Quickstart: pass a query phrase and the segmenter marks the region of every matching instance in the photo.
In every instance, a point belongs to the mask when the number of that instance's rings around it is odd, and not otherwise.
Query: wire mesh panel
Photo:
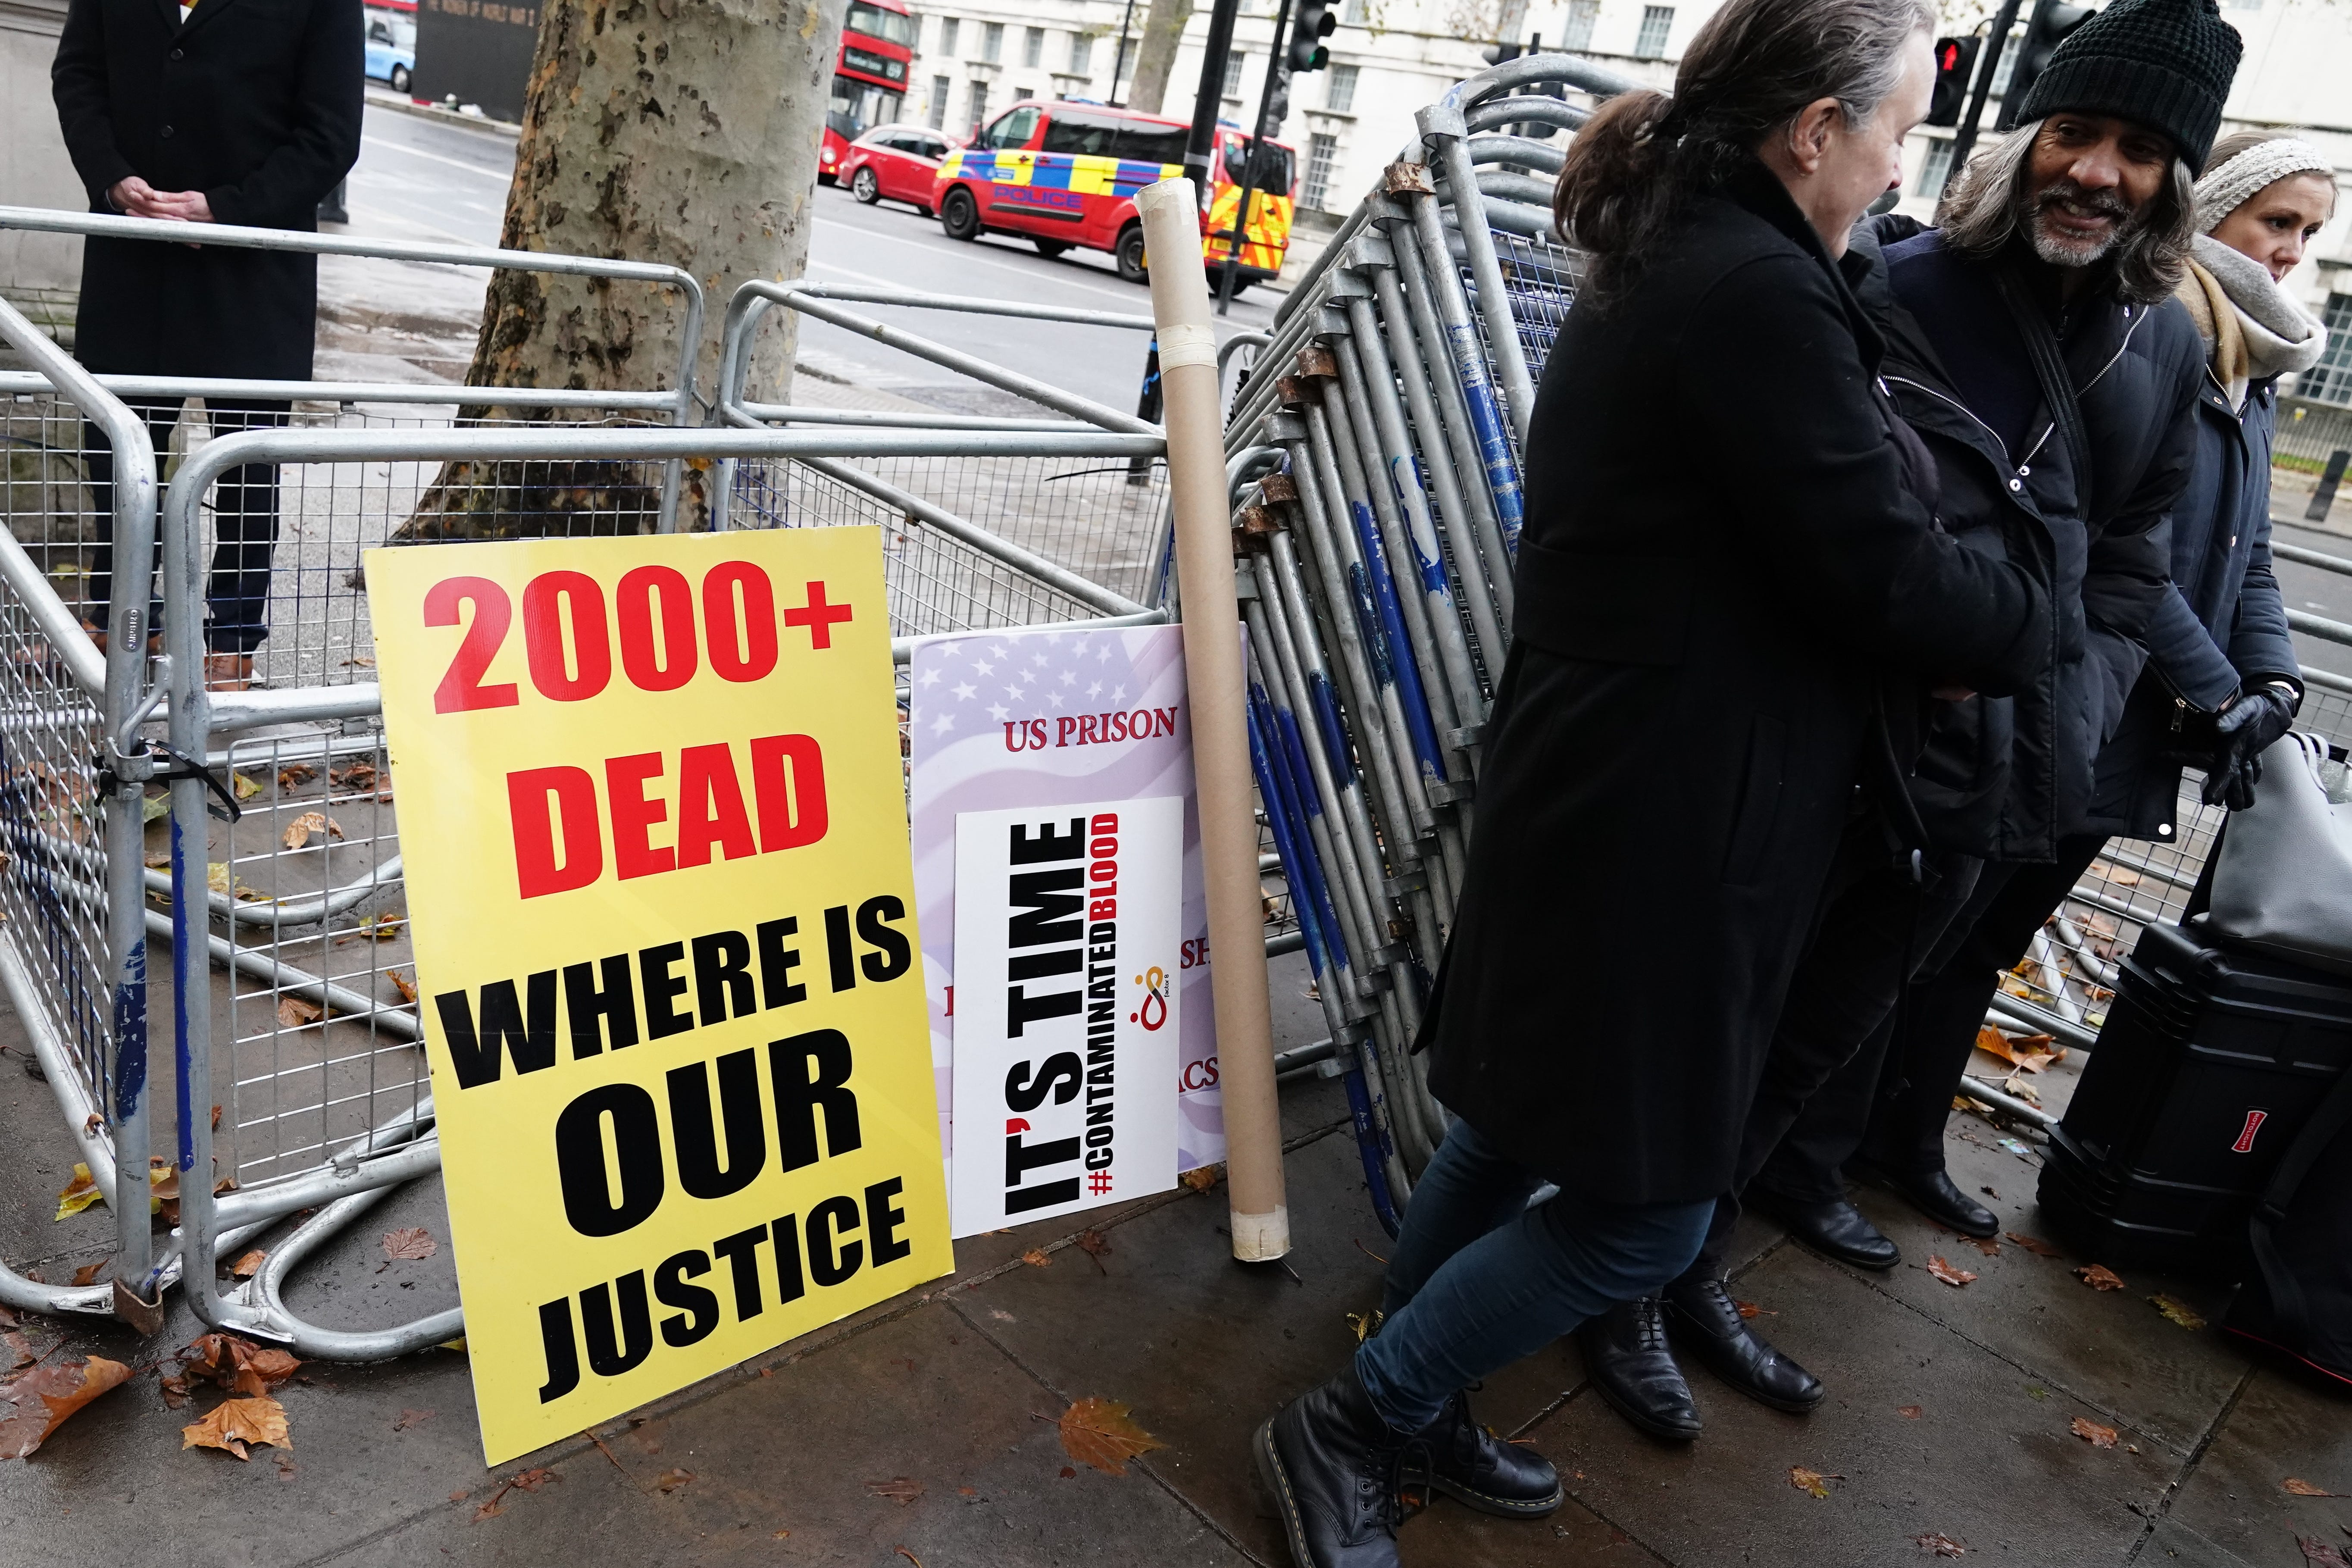
[[[77,684],[20,597],[0,584],[0,921],[41,1001],[44,1017],[64,1044],[83,1090],[98,1104],[108,1104],[110,1033],[104,894],[106,864],[96,763],[103,745],[100,713],[90,696]],[[12,397],[0,406],[0,439],[5,439],[5,474],[0,495],[12,535],[65,596],[73,597],[98,542],[87,480],[90,458],[79,413],[70,404],[46,395]]]

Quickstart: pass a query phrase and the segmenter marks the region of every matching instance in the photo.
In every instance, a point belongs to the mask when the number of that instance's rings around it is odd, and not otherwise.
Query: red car
[[[930,216],[934,177],[941,162],[960,141],[926,126],[901,123],[881,125],[866,132],[851,143],[835,174],[860,203],[871,205],[886,198],[911,204],[926,216]]]

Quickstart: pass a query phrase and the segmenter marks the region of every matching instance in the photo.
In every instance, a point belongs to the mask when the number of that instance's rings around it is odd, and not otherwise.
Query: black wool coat
[[[97,213],[116,213],[107,191],[134,174],[160,191],[203,191],[217,223],[314,232],[316,206],[357,161],[362,109],[363,49],[360,0],[200,0],[184,24],[175,0],[71,0],[52,70],[53,93],[66,145]],[[93,371],[132,374],[308,379],[311,373],[317,294],[314,256],[92,237],[86,241],[76,355]]]
[[[1547,365],[1526,447],[1527,521],[1517,554],[1516,637],[1491,714],[1465,884],[1423,1037],[1440,1099],[1522,1165],[1604,1203],[1698,1202],[1724,1191],[1780,1005],[1853,801],[1875,691],[1893,666],[1996,691],[2031,680],[2049,656],[2047,598],[2026,567],[1971,552],[1943,533],[1905,484],[1891,405],[1874,379],[1880,342],[1840,269],[1774,176],[1752,164],[1719,192],[1701,196],[1622,299],[1572,310]]]

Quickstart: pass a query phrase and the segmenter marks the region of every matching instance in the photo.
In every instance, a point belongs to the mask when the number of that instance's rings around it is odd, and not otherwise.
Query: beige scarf
[[[2326,331],[2279,287],[2258,263],[2206,235],[2197,236],[2187,274],[2176,292],[2195,322],[2208,352],[2210,371],[2224,391],[2233,411],[2242,412],[2251,380],[2305,370],[2316,363],[2326,345]]]

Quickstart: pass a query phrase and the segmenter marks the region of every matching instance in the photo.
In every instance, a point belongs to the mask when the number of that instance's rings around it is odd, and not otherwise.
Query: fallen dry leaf
[[[1827,1475],[1801,1467],[1791,1467],[1789,1473],[1790,1486],[1804,1490],[1820,1499],[1827,1499],[1830,1495],[1825,1482],[1831,1479],[1843,1479],[1843,1475]]]
[[[365,789],[373,786],[377,782],[378,771],[373,763],[363,760],[354,762],[344,769],[330,771],[331,781],[353,789]]]
[[[103,1195],[86,1163],[77,1163],[73,1167],[73,1177],[58,1194],[58,1206],[54,1218],[58,1222],[103,1201]]]
[[[1751,1320],[1760,1315],[1778,1315],[1777,1310],[1769,1310],[1761,1308],[1758,1303],[1743,1300],[1736,1300],[1735,1305],[1742,1320]]]
[[[272,1347],[265,1347],[235,1336],[218,1332],[202,1336],[180,1352],[184,1375],[205,1379],[226,1386],[238,1395],[259,1396],[294,1374],[303,1363],[289,1352]]]
[[[437,1243],[432,1235],[423,1227],[398,1227],[384,1234],[382,1239],[382,1246],[387,1258],[393,1260],[419,1260],[431,1258],[437,1252]]]
[[[496,1493],[478,1509],[473,1518],[476,1522],[501,1514],[503,1499],[511,1491],[518,1489],[535,1493],[550,1482],[562,1479],[560,1474],[551,1468],[536,1468],[520,1472],[503,1482]],[[461,1500],[463,1493],[452,1493],[452,1500]]]
[[[76,1287],[86,1287],[95,1283],[106,1265],[101,1261],[85,1265],[78,1268],[72,1278],[72,1284]]]
[[[2118,1434],[2116,1428],[2099,1424],[2081,1415],[2076,1415],[2071,1419],[2070,1429],[2073,1434],[2089,1442],[2096,1448],[2114,1448],[2116,1445]]]
[[[188,1381],[183,1376],[159,1375],[159,1383],[167,1409],[176,1410],[185,1405],[191,1395]]]
[[[361,921],[357,928],[358,934],[374,941],[391,941],[402,934],[407,925],[407,917],[404,911],[387,911]]]
[[[396,1432],[414,1427],[432,1418],[436,1413],[431,1410],[419,1410],[404,1408],[394,1421],[393,1429]]]
[[[1080,1233],[1076,1239],[1076,1245],[1094,1260],[1099,1271],[1107,1276],[1108,1271],[1101,1262],[1102,1256],[1112,1250],[1109,1241],[1098,1230],[1087,1229]]]
[[[1214,1166],[1203,1166],[1181,1173],[1180,1180],[1183,1185],[1196,1192],[1206,1192],[1214,1186],[1218,1179],[1218,1169]]]
[[[918,1568],[924,1568],[921,1560],[906,1546],[899,1545],[894,1548],[897,1554],[905,1558]]]
[[[1976,1047],[2026,1070],[2038,1073],[2065,1057],[2065,1048],[2054,1047],[2053,1037],[2044,1034],[2009,1036],[1990,1025],[1980,1026]]]
[[[2004,1233],[2008,1239],[2035,1256],[2053,1258],[2064,1256],[2059,1248],[2048,1242],[2033,1237],[2011,1231]]]
[[[248,1279],[257,1274],[266,1261],[268,1254],[264,1249],[252,1249],[236,1261],[231,1269],[233,1277],[239,1279]]]
[[[241,773],[232,773],[233,792],[239,801],[249,799],[261,793],[262,785]]]
[[[84,1361],[33,1369],[0,1388],[0,1392],[14,1407],[14,1413],[0,1421],[0,1459],[23,1458],[36,1451],[64,1422],[93,1400],[126,1381],[131,1373],[127,1365],[95,1355]]]
[[[0,1371],[11,1373],[39,1359],[27,1340],[19,1332],[9,1330],[0,1332]]]
[[[2170,1296],[2160,1294],[2148,1298],[2149,1302],[2167,1319],[2186,1330],[2196,1331],[2206,1327],[2206,1320],[2192,1308]]]
[[[415,982],[397,970],[387,970],[385,973],[404,1002],[413,1004],[417,1000],[418,991]]]
[[[1924,1414],[1924,1407],[1917,1405],[1909,1405],[1896,1407],[1896,1413],[1907,1419],[1920,1419]]]
[[[1966,1549],[1964,1545],[1940,1534],[1927,1533],[1915,1538],[1915,1543],[1936,1557],[1957,1558],[1964,1554]]]
[[[291,789],[308,782],[317,775],[317,768],[311,764],[296,763],[280,769],[277,776],[278,787],[282,790]]]
[[[909,1478],[899,1477],[881,1481],[869,1481],[866,1485],[868,1490],[877,1496],[889,1499],[902,1505],[911,1505],[921,1494],[924,1489],[923,1484]]]
[[[1926,1268],[1935,1278],[1951,1287],[1959,1288],[1974,1281],[1979,1277],[1971,1272],[1956,1268],[1941,1256],[1931,1256]]]
[[[2306,1563],[2319,1564],[2324,1568],[2352,1568],[2352,1556],[2347,1556],[2344,1550],[2320,1539],[2297,1537],[2297,1542]]]
[[[2000,1247],[1998,1240],[1994,1238],[1968,1238],[1985,1257],[2000,1257]]]
[[[1057,1423],[1062,1443],[1070,1458],[1106,1474],[1124,1476],[1126,1461],[1164,1446],[1130,1419],[1129,1405],[1089,1396],[1073,1403]]]
[[[1045,1253],[1039,1249],[1033,1248],[1025,1251],[1021,1255],[1021,1260],[1029,1266],[1040,1268],[1050,1267],[1052,1260]]]
[[[230,1397],[200,1420],[183,1427],[184,1448],[205,1447],[226,1450],[249,1463],[248,1445],[264,1445],[290,1449],[286,1415],[280,1403],[266,1395]]]
[[[301,997],[289,994],[280,997],[276,1012],[279,1026],[289,1029],[299,1029],[318,1022],[323,1016],[323,1009],[317,1004]]]
[[[2346,1495],[2334,1493],[2307,1481],[2297,1479],[2289,1479],[2283,1482],[2282,1489],[2287,1493],[2298,1496],[2318,1498],[2332,1498]]]
[[[2105,1291],[2119,1290],[2126,1288],[2123,1280],[2104,1266],[2093,1264],[2078,1268],[2073,1271],[2086,1284],[2096,1290]]]
[[[690,1483],[694,1479],[692,1473],[680,1468],[671,1468],[662,1473],[655,1481],[656,1488],[666,1495],[671,1493]]]
[[[301,813],[286,828],[281,840],[287,850],[297,850],[305,847],[314,835],[323,833],[337,840],[345,837],[338,823],[322,812]]]

